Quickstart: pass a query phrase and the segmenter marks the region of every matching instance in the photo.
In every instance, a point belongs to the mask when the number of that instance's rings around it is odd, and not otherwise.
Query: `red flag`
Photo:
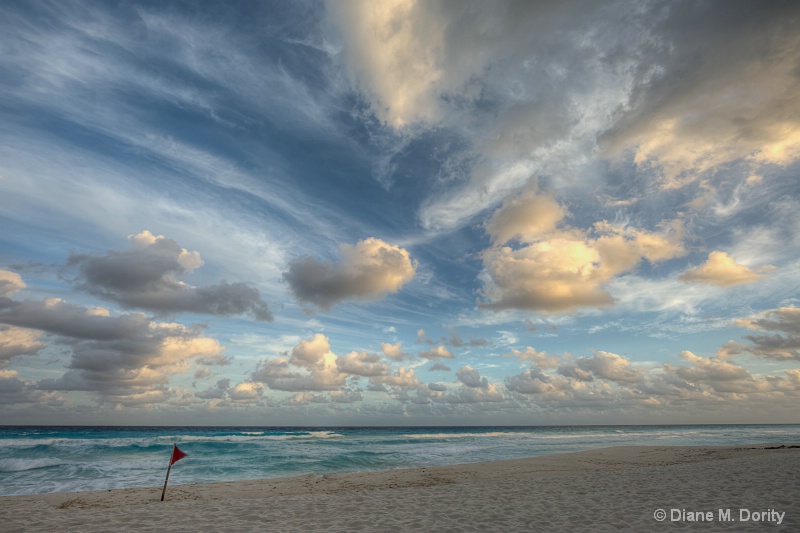
[[[179,449],[178,449],[176,444],[174,444],[174,446],[170,464],[170,466],[179,460],[187,456],[187,454]]]

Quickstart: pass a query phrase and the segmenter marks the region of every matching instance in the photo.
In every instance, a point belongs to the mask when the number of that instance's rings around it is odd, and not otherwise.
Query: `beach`
[[[3,531],[503,531],[791,531],[800,529],[800,445],[760,445],[723,446],[623,446],[521,459],[447,466],[217,483],[170,485],[165,502],[160,501],[161,487],[0,497],[0,523]]]

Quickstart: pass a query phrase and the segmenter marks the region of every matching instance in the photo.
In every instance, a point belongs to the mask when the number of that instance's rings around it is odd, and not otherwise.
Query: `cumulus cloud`
[[[490,383],[486,377],[482,377],[477,369],[467,366],[463,366],[456,373],[456,378],[463,384],[456,397],[450,397],[450,402],[470,403],[493,402],[501,402],[505,401],[504,395],[498,390],[496,385]]]
[[[300,372],[290,366],[288,360],[279,358],[261,363],[251,377],[253,381],[265,383],[273,390],[290,391],[312,391],[335,390],[343,386],[348,375],[339,373],[335,366],[321,366],[313,369],[309,372]]]
[[[562,312],[582,307],[599,307],[611,305],[614,300],[604,286],[616,276],[632,270],[644,259],[653,264],[686,254],[682,242],[682,226],[677,222],[665,224],[660,233],[613,225],[606,222],[596,222],[588,233],[568,228],[537,236],[530,243],[514,248],[507,246],[493,247],[483,252],[484,271],[482,275],[484,285],[481,291],[485,299],[479,306],[489,309],[499,310],[512,308],[550,313]]]
[[[523,350],[512,349],[510,353],[503,355],[506,357],[514,357],[521,361],[532,361],[539,369],[549,369],[556,368],[559,363],[559,358],[556,356],[548,356],[546,352],[541,352],[532,347],[528,346]]]
[[[506,378],[505,383],[506,387],[509,391],[516,392],[523,394],[540,394],[557,395],[561,396],[564,390],[570,390],[570,382],[562,377],[544,373],[540,370],[536,369],[529,369],[519,374],[510,376]]]
[[[630,361],[623,357],[613,353],[602,351],[596,351],[592,357],[583,357],[576,359],[574,364],[580,369],[591,373],[598,378],[606,379],[617,382],[626,382],[635,383],[644,380],[641,371],[631,367]]]
[[[21,355],[34,355],[47,345],[40,340],[42,332],[30,329],[9,326],[0,324],[0,369],[8,365],[12,358]]]
[[[689,351],[680,352],[680,356],[687,364],[674,365],[669,363],[660,368],[634,368],[626,358],[609,352],[597,351],[590,357],[581,357],[560,366],[555,373],[532,368],[504,379],[506,388],[511,393],[534,398],[537,404],[560,408],[571,406],[602,409],[614,406],[623,407],[686,409],[687,405],[705,406],[732,401],[786,401],[800,395],[800,383],[796,369],[788,370],[781,375],[754,376],[746,368],[719,357],[700,357]]]
[[[292,350],[290,359],[288,362],[293,365],[310,369],[329,366],[335,363],[336,357],[331,350],[329,340],[327,336],[317,333],[307,340],[301,340]]]
[[[402,347],[400,342],[394,343],[396,344],[384,343],[381,344],[381,349],[384,355],[389,358],[396,361],[401,361],[411,357]]]
[[[224,399],[230,386],[230,378],[223,378],[225,379],[218,380],[214,387],[195,393],[195,396],[201,399]]]
[[[355,246],[344,244],[340,245],[341,260],[337,263],[319,261],[307,256],[299,258],[290,263],[288,271],[283,274],[284,279],[288,282],[295,297],[302,302],[313,304],[323,309],[327,309],[346,299],[375,300],[382,298],[385,294],[397,292],[402,286],[414,277],[417,262],[411,260],[408,251],[400,247],[388,244],[379,239],[370,238],[358,242]]]
[[[463,384],[468,387],[479,388],[487,388],[489,384],[487,378],[481,377],[479,371],[469,366],[463,366],[456,373],[457,379]]]
[[[418,378],[416,377],[413,369],[407,369],[400,367],[395,373],[381,376],[374,376],[370,378],[370,383],[379,386],[383,386],[383,385],[405,389],[414,388],[420,383]]]
[[[686,382],[672,380],[671,385],[691,392],[705,394],[714,393],[726,395],[733,398],[742,399],[744,394],[751,393],[773,394],[777,395],[797,392],[797,385],[791,380],[791,371],[786,374],[790,378],[771,376],[754,376],[744,367],[717,357],[702,358],[689,351],[682,351],[680,357],[690,363],[691,366],[674,366],[669,364],[665,365],[664,369],[667,376],[674,376]]]
[[[159,313],[189,312],[222,316],[248,314],[261,321],[272,321],[272,314],[256,288],[244,282],[230,283],[225,282],[215,285],[195,287],[180,281],[176,277],[192,272],[204,264],[198,252],[188,252],[171,239],[154,235],[146,230],[130,237],[131,245],[129,250],[124,252],[110,251],[103,255],[70,254],[67,267],[77,268],[78,274],[75,284],[76,288],[117,303],[127,308],[147,309]]]
[[[364,396],[358,391],[336,390],[338,391],[331,391],[329,394],[332,402],[337,403],[348,404],[362,401]]]
[[[59,405],[63,403],[63,399],[52,392],[44,392],[37,389],[35,383],[21,379],[17,371],[4,369],[0,369],[0,405],[36,404],[41,405],[45,404],[54,405]]]
[[[497,210],[489,220],[486,230],[495,244],[503,244],[514,238],[527,241],[552,232],[566,214],[564,208],[550,195],[529,192],[506,201],[501,208]]]
[[[101,400],[120,403],[133,402],[132,398],[169,400],[168,383],[171,376],[189,369],[187,361],[194,358],[219,356],[223,348],[217,340],[203,336],[203,328],[172,323],[158,323],[139,313],[114,316],[52,298],[41,301],[15,301],[5,298],[0,300],[0,323],[49,334],[55,343],[64,347],[71,353],[71,360],[66,373],[59,378],[51,378],[39,381],[37,386],[40,390],[57,391],[74,390],[96,392]]]
[[[389,376],[391,370],[378,355],[354,351],[340,357],[331,351],[330,342],[327,336],[318,333],[307,339],[302,340],[292,349],[290,358],[278,358],[261,362],[250,378],[255,382],[266,383],[270,389],[295,392],[304,391],[339,391],[349,377],[369,377],[372,383],[387,383],[392,380]],[[388,381],[380,381],[381,376],[386,376]]]
[[[351,352],[338,358],[336,362],[339,371],[348,374],[369,377],[385,375],[389,374],[390,370],[389,366],[382,362],[381,358],[374,354],[369,354],[365,352]]]
[[[263,392],[263,385],[260,383],[252,382],[248,381],[239,383],[227,390],[229,398],[234,402],[241,403],[254,403],[261,399]]]
[[[465,386],[459,391],[458,400],[464,403],[502,402],[506,400],[505,396],[500,392],[494,384],[488,384],[484,387],[475,387]]]
[[[19,274],[6,270],[0,269],[0,297],[9,296],[26,287],[26,285]]]
[[[706,283],[727,287],[754,282],[764,278],[764,273],[775,268],[768,265],[754,270],[738,263],[725,252],[714,251],[709,254],[708,259],[704,264],[688,270],[679,277],[680,281]]]
[[[689,351],[682,351],[680,357],[693,365],[689,367],[675,367],[675,374],[690,382],[711,382],[749,379],[753,376],[746,369],[733,363],[713,357],[709,358],[700,357]]]
[[[769,310],[752,317],[740,319],[735,323],[739,326],[754,330],[768,332],[764,334],[743,336],[752,344],[734,343],[729,343],[726,347],[728,351],[735,352],[746,351],[760,358],[779,360],[800,360],[800,308],[792,307],[785,307],[777,309]]]
[[[419,352],[419,356],[423,358],[430,359],[451,359],[455,356],[446,348],[442,344],[431,349]]]

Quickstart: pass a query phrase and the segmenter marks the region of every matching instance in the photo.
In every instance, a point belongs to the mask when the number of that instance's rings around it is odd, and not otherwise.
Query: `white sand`
[[[588,531],[800,531],[800,447],[769,449],[764,445],[724,447],[616,447],[577,453],[455,466],[225,483],[169,486],[166,502],[160,502],[161,488],[138,489],[0,497],[0,531],[227,531],[379,531]],[[712,522],[672,521],[676,509],[681,510],[713,514]],[[720,522],[719,509],[730,509],[731,522]],[[665,509],[667,516],[664,522],[654,520],[655,509]],[[754,512],[768,511],[753,522]],[[741,521],[744,512],[750,513],[750,521]]]

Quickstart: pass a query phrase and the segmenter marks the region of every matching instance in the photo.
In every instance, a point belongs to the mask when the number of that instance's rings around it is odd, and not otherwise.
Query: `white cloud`
[[[674,4],[667,12],[648,61],[656,74],[642,79],[636,93],[638,97],[607,139],[612,150],[633,149],[635,163],[640,167],[654,167],[661,172],[660,185],[665,188],[682,187],[735,161],[749,161],[757,168],[761,164],[785,165],[800,158],[800,120],[788,110],[797,108],[800,102],[796,87],[796,66],[800,41],[792,21],[793,13],[781,12],[790,6],[777,6],[764,10],[757,6],[737,10],[722,18],[711,5],[698,9],[694,6]]]
[[[12,358],[21,355],[34,355],[38,352],[47,345],[41,340],[42,332],[26,328],[13,327],[0,324],[0,369],[8,365]]]
[[[455,356],[446,348],[442,345],[439,345],[428,350],[420,351],[419,356],[426,359],[451,359]]]
[[[503,244],[514,238],[525,241],[534,240],[553,231],[566,214],[564,209],[552,196],[541,194],[535,194],[529,192],[506,201],[501,208],[496,211],[489,220],[487,227],[487,233],[491,236],[494,243]]]
[[[283,274],[284,278],[289,284],[296,298],[302,302],[312,303],[324,309],[328,309],[337,303],[347,299],[376,300],[382,298],[385,294],[397,292],[402,286],[414,277],[417,262],[411,260],[408,251],[398,246],[390,245],[379,239],[369,238],[358,242],[355,246],[344,244],[340,245],[341,261],[337,263],[321,262],[311,257],[302,257],[291,262],[288,271]]]
[[[481,377],[479,371],[469,366],[463,366],[456,373],[457,379],[465,386],[473,388],[487,388],[489,384],[487,378]]]
[[[382,362],[380,357],[376,355],[363,352],[351,352],[343,356],[338,358],[336,363],[339,371],[348,374],[368,377],[386,375],[390,373],[390,367]]]
[[[388,343],[381,343],[381,349],[385,356],[393,360],[400,361],[409,358],[410,354],[406,353],[402,347],[400,342],[392,344]]]
[[[532,347],[528,346],[522,351],[513,348],[510,353],[503,355],[506,357],[514,357],[521,361],[532,361],[539,369],[552,369],[558,366],[560,358],[556,356],[548,356],[546,352],[541,352]]]
[[[764,273],[774,269],[772,266],[764,266],[754,270],[738,263],[725,252],[714,251],[709,254],[708,259],[704,264],[687,271],[677,278],[682,281],[691,282],[708,283],[724,287],[728,287],[758,281],[764,277]]]
[[[642,372],[632,367],[629,360],[623,357],[613,353],[602,351],[596,351],[592,357],[588,358],[583,357],[579,358],[575,361],[575,365],[581,369],[590,372],[599,378],[606,379],[617,382],[622,382],[635,383],[643,380],[643,376]]]
[[[181,247],[173,240],[160,235],[156,236],[146,230],[130,237],[131,249],[124,252],[109,251],[104,255],[70,254],[67,266],[78,269],[78,277],[74,283],[75,287],[95,295],[118,303],[129,308],[141,308],[159,312],[191,312],[226,316],[246,313],[261,321],[271,321],[273,317],[266,303],[262,300],[258,290],[248,283],[240,282],[194,287],[178,280],[178,276],[187,274],[202,266],[203,262],[198,252],[191,252]]]
[[[767,333],[759,335],[746,335],[745,339],[751,341],[749,345],[736,343],[729,347],[748,352],[758,357],[779,360],[800,360],[800,308],[792,307],[786,307],[777,309],[769,310],[754,316],[737,320],[736,324],[742,327]]]
[[[135,313],[113,316],[53,298],[40,301],[28,301],[0,300],[0,323],[14,327],[3,332],[18,335],[17,327],[49,334],[54,345],[65,347],[71,358],[68,370],[60,377],[41,380],[37,385],[38,389],[50,391],[87,391],[97,393],[99,400],[115,403],[148,404],[148,400],[169,401],[173,396],[173,390],[167,387],[172,376],[189,370],[188,360],[208,358],[215,361],[224,349],[217,340],[203,335],[203,327],[152,321],[143,314]],[[37,336],[23,333],[23,340],[32,348],[31,343],[38,343]]]
[[[482,293],[487,301],[479,303],[482,307],[495,310],[512,308],[550,313],[564,312],[582,307],[601,307],[611,305],[614,300],[605,287],[613,278],[634,268],[644,259],[656,263],[686,254],[682,242],[682,225],[677,222],[666,224],[660,233],[612,225],[606,222],[597,222],[589,232],[584,233],[576,229],[566,228],[536,237],[531,243],[515,248],[507,246],[493,247],[483,252],[485,270],[483,274],[484,285]]]

